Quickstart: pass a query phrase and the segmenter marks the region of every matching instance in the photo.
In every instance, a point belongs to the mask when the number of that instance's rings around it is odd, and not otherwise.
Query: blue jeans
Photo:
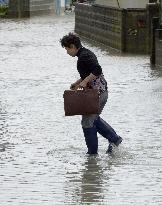
[[[97,114],[93,114],[91,115],[82,115],[82,120],[81,122],[86,143],[88,150],[88,154],[97,154],[98,147],[98,143],[97,132],[103,136],[105,138],[111,143],[115,143],[118,141],[119,137],[116,133],[114,129],[105,121]],[[107,101],[108,97],[108,91],[104,91],[106,92],[101,93],[100,98],[100,113],[101,113]]]
[[[90,128],[94,126],[95,119],[96,121],[99,116],[98,114],[92,114],[90,115],[82,115],[82,119],[81,124],[83,128]],[[107,101],[108,97],[108,91],[106,91],[100,94],[100,101],[99,99],[100,105],[100,113],[101,113]]]

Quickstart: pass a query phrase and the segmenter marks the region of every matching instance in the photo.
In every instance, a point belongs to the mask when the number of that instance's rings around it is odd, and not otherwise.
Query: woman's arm
[[[91,82],[91,81],[96,79],[98,77],[93,74],[91,72],[90,75],[85,78],[84,80],[79,83],[78,88],[86,88],[88,83]]]

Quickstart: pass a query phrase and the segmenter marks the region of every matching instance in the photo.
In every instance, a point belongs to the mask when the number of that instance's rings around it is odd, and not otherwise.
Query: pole
[[[120,8],[119,0],[117,0],[118,8]]]
[[[61,8],[61,0],[56,0],[56,14],[59,15],[60,15],[61,11],[60,12]]]
[[[21,18],[21,7],[20,3],[21,5],[21,0],[18,0],[18,6],[17,4],[18,8],[18,18]]]

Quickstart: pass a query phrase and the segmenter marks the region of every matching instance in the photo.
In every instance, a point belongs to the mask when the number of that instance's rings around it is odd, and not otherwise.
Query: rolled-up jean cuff
[[[96,114],[92,114],[90,115],[82,115],[82,117],[81,124],[83,128],[90,128],[94,126],[94,122],[98,117],[100,115]],[[100,113],[101,113],[107,101],[108,97],[108,91],[106,91],[100,94]]]

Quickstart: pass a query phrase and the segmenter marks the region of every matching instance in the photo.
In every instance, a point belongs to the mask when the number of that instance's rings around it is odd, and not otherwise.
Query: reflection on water
[[[162,201],[162,166],[161,162],[162,152],[162,140],[161,136],[162,120],[162,74],[161,70],[150,66],[148,56],[140,56],[117,53],[94,43],[83,40],[83,44],[95,52],[102,67],[109,86],[109,100],[102,114],[103,118],[107,120],[124,139],[123,144],[110,155],[106,155],[107,141],[99,135],[99,155],[95,157],[89,157],[85,155],[86,151],[85,143],[80,124],[80,116],[64,117],[62,92],[79,76],[76,70],[76,59],[69,57],[59,43],[59,39],[74,28],[74,15],[50,18],[46,17],[20,20],[0,20],[0,133],[0,205],[14,204],[33,205],[37,204],[41,205],[66,204],[72,205],[81,204],[100,204],[105,205],[109,204],[118,205],[143,204],[160,205]]]
[[[102,169],[98,163],[98,162],[97,158],[93,157],[88,157],[86,162],[85,164],[85,168],[83,172],[82,180],[81,185],[81,199],[82,203],[93,203],[91,204],[102,201],[102,197],[100,196],[102,192],[102,176]]]

